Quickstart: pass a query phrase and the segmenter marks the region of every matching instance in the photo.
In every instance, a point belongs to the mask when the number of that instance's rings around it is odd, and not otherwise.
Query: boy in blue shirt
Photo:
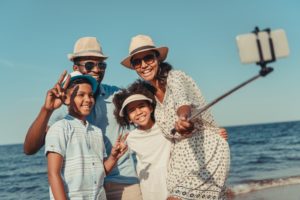
[[[45,152],[48,162],[48,175],[50,187],[50,199],[95,199],[106,200],[106,197],[103,185],[105,174],[109,173],[122,155],[126,152],[127,146],[124,142],[126,138],[119,136],[116,142],[112,148],[110,156],[107,158],[101,130],[87,121],[86,118],[90,113],[95,103],[93,95],[96,91],[98,86],[97,82],[93,77],[86,75],[78,75],[71,78],[66,91],[66,98],[64,102],[68,107],[68,115],[63,119],[57,122],[51,126],[46,137],[45,146]]]

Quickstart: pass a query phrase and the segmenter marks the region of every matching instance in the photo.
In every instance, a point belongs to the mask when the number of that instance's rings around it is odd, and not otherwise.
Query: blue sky
[[[138,34],[146,34],[152,36],[157,46],[168,46],[170,50],[167,60],[177,69],[181,69],[195,79],[206,99],[209,102],[235,86],[257,74],[260,69],[254,64],[245,65],[240,63],[235,37],[240,34],[251,32],[255,27],[276,29],[283,28],[286,32],[289,42],[290,56],[269,65],[276,70],[265,78],[259,79],[220,102],[211,109],[218,123],[223,126],[260,123],[300,120],[300,35],[299,12],[300,2],[296,0],[251,0],[246,1],[236,0],[223,1],[209,0],[195,0],[183,1],[165,0],[139,1],[135,0],[121,1],[72,1],[2,0],[0,4],[0,33],[1,105],[1,125],[0,144],[21,143],[24,139],[27,130],[42,106],[46,92],[57,80],[61,72],[65,69],[71,70],[72,63],[67,59],[67,54],[72,52],[75,41],[79,38],[85,36],[95,36],[99,39],[105,54],[109,55],[107,72],[103,82],[120,86],[126,86],[138,77],[135,72],[124,68],[120,65],[120,61],[128,54],[128,48],[131,37]]]

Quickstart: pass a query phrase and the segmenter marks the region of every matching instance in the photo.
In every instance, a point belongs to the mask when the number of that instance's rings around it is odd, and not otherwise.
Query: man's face
[[[100,83],[101,83],[103,79],[105,74],[106,64],[103,58],[95,57],[81,57],[75,62],[73,67],[74,71],[78,71],[82,73],[83,74],[88,74],[92,76]]]

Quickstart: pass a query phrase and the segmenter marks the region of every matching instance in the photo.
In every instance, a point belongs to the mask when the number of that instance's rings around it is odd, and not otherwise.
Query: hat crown
[[[77,57],[89,57],[89,56],[93,57],[97,57],[105,59],[108,57],[104,55],[102,51],[102,48],[99,42],[96,38],[97,37],[83,37],[79,39],[75,42],[73,53],[69,54],[68,53],[68,58],[72,61]]]
[[[131,40],[131,42],[129,48],[129,54],[131,54],[137,50],[137,49],[149,47],[150,48],[154,48],[155,46],[154,42],[153,41],[149,36],[145,35],[138,35],[134,37]]]
[[[129,47],[129,56],[128,56],[120,63],[123,65],[131,69],[135,69],[131,66],[131,61],[132,57],[138,53],[143,52],[150,51],[154,51],[158,52],[158,56],[157,59],[161,60],[159,61],[163,61],[166,59],[168,52],[168,47],[163,46],[161,47],[156,47],[153,41],[150,36],[144,35],[137,35],[133,37],[132,36],[131,41]]]
[[[97,37],[84,37],[79,39],[78,39],[74,46],[74,54],[81,53],[79,52],[93,51],[98,52],[102,54],[102,49],[100,44],[96,38]]]

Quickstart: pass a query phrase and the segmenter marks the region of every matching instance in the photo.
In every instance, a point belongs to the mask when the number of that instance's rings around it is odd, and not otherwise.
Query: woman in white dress
[[[169,195],[168,199],[225,199],[225,182],[228,174],[230,163],[230,154],[228,144],[218,133],[219,129],[209,111],[203,113],[193,120],[189,120],[189,116],[204,106],[205,102],[200,90],[192,79],[183,72],[178,70],[173,70],[171,65],[165,62],[168,52],[168,47],[156,47],[150,36],[138,35],[132,38],[129,49],[129,55],[120,63],[130,69],[135,70],[140,77],[151,84],[155,89],[154,95],[157,102],[155,113],[155,118],[156,122],[161,129],[165,137],[172,139],[173,143],[168,167],[167,182],[167,187]],[[175,125],[176,132],[173,131]]]

